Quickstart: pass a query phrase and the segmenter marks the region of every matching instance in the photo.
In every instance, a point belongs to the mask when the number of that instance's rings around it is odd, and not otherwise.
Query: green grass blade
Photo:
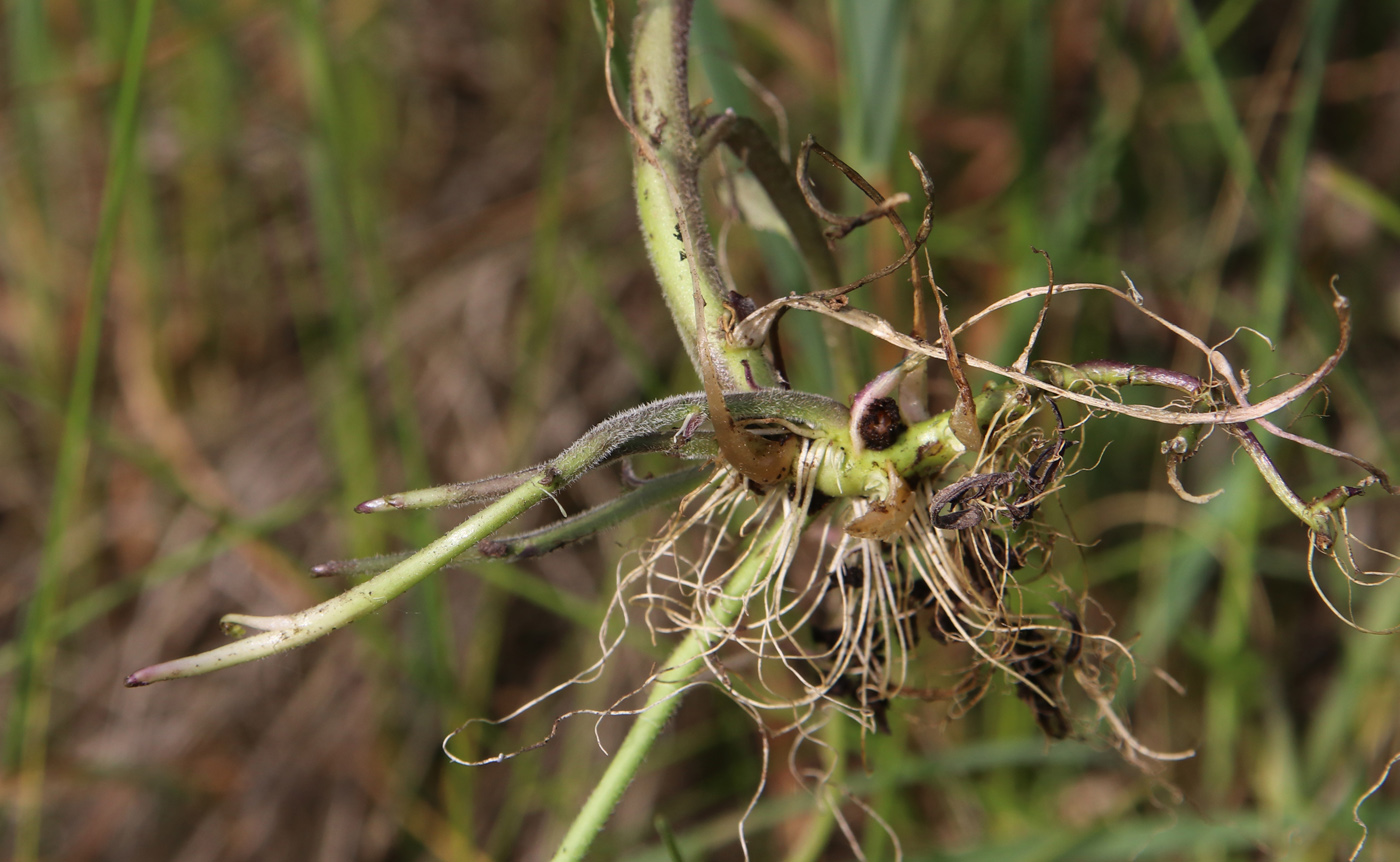
[[[1297,260],[1298,234],[1301,226],[1303,181],[1310,145],[1313,137],[1331,36],[1339,4],[1334,0],[1318,0],[1309,11],[1291,113],[1280,144],[1275,182],[1277,189],[1275,210],[1271,219],[1259,280],[1259,318],[1251,322],[1269,332],[1281,331]],[[1264,350],[1255,350],[1262,358]],[[1264,364],[1257,372],[1270,367]]]
[[[1241,182],[1249,194],[1261,189],[1258,170],[1242,125],[1233,105],[1225,80],[1212,51],[1212,45],[1192,5],[1185,3],[1175,5],[1178,26],[1186,66],[1200,92],[1212,129],[1233,173]]]
[[[734,43],[724,22],[712,0],[696,0],[693,8],[691,34],[692,53],[698,61],[715,101],[711,111],[716,114],[732,108],[740,116],[754,116],[754,108],[750,93],[735,71],[736,53]]]
[[[620,2],[616,4],[616,17],[615,24],[620,32],[615,40],[612,55],[608,59],[614,91],[618,103],[625,111],[630,103],[630,59],[627,51],[624,24],[627,19],[630,4]],[[589,0],[590,13],[600,46],[606,49],[607,37],[608,0]]]
[[[10,768],[18,767],[19,774],[14,859],[27,860],[39,857],[50,699],[49,678],[53,665],[57,631],[54,624],[67,571],[66,537],[75,519],[83,488],[101,336],[125,194],[134,163],[143,67],[154,8],[153,0],[139,0],[131,17],[110,141],[110,160],[102,197],[96,246],[93,252],[85,313],[72,375],[38,577],[26,612],[20,641],[22,654],[7,731],[5,761]]]
[[[1259,0],[1227,0],[1217,6],[1203,26],[1203,34],[1212,50],[1219,49],[1246,19]]]
[[[909,4],[906,0],[831,0],[831,13],[834,32],[838,40],[843,75],[840,88],[841,115],[844,137],[840,145],[843,160],[871,179],[886,174],[892,157],[896,133],[901,123],[908,46]]]
[[[54,74],[56,62],[45,18],[45,3],[41,0],[26,0],[6,4],[10,75],[9,87],[13,88],[14,98],[7,106],[10,118],[14,125],[18,156],[25,167],[22,174],[30,185],[29,192],[44,220],[48,222],[48,172],[43,155],[43,143],[46,138],[44,108],[40,91]]]
[[[1327,164],[1319,171],[1319,183],[1338,198],[1365,214],[1395,238],[1400,239],[1400,202],[1389,196],[1362,177],[1335,164]]]

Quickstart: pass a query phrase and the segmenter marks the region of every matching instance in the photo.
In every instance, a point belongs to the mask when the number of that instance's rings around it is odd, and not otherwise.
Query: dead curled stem
[[[1360,855],[1369,835],[1369,826],[1361,819],[1360,812],[1361,806],[1384,785],[1396,763],[1400,761],[1400,754],[1396,754],[1388,761],[1379,777],[1362,795],[1356,802],[1352,810],[1353,821],[1362,828],[1362,834],[1347,862],[1355,862]]]
[[[1367,582],[1360,580],[1349,546],[1342,549],[1347,561],[1344,566],[1337,558],[1337,552],[1325,536],[1314,533],[1308,554],[1307,567],[1310,582],[1316,593],[1333,616],[1355,631],[1370,635],[1389,635],[1400,633],[1400,625],[1382,629],[1374,629],[1356,622],[1353,614],[1343,612],[1325,591],[1316,571],[1315,556],[1319,551],[1333,560],[1350,584],[1362,586],[1376,586],[1377,582]],[[1397,576],[1395,572],[1370,572],[1365,574],[1380,575],[1380,583],[1386,583]],[[1338,514],[1342,521],[1344,542],[1350,541],[1345,524],[1345,511]]]
[[[846,294],[895,272],[914,259],[931,231],[935,191],[933,182],[922,162],[911,152],[907,155],[918,174],[926,201],[917,235],[912,237],[894,206],[908,199],[904,194],[886,198],[857,171],[818,143],[810,134],[802,145],[796,170],[798,185],[810,211],[831,225],[827,236],[837,239],[880,217],[888,218],[904,246],[904,254],[891,264],[839,288],[814,291],[807,295],[830,301],[843,300]],[[927,275],[938,315],[939,336],[947,357],[946,362],[958,392],[950,424],[955,435],[964,446],[975,451],[982,445],[972,392],[967,382],[947,321],[945,309],[930,264]],[[811,184],[809,166],[810,152],[816,152],[866,195],[877,206],[858,217],[844,217],[827,209],[821,202]],[[912,295],[911,337],[922,340],[927,337],[927,324],[919,267],[914,263],[910,268]],[[917,392],[926,389],[926,368],[921,364],[904,372]],[[922,398],[906,405],[923,411]]]
[[[1292,403],[1315,386],[1334,369],[1349,344],[1351,328],[1349,302],[1338,294],[1333,304],[1339,322],[1339,344],[1335,351],[1316,369],[1297,384],[1255,405],[1246,401],[1221,409],[1196,412],[1176,409],[1124,404],[1076,392],[1044,379],[965,354],[961,358],[968,365],[1091,408],[1163,424],[1184,425],[1225,425],[1258,420]],[[777,299],[756,311],[735,327],[731,339],[740,344],[758,343],[767,337],[767,328],[774,314],[784,308],[810,311],[836,319],[908,351],[945,361],[946,355],[942,348],[898,331],[881,317],[849,306],[833,308],[831,303],[812,296],[791,296]],[[1215,370],[1234,388],[1238,400],[1245,390],[1235,378],[1233,369],[1220,353],[1168,321],[1136,305],[1128,294],[1106,285],[1090,283],[1073,283],[1054,286],[1056,294],[1090,290],[1107,292],[1152,318],[1202,350]],[[1049,292],[1048,286],[1028,289],[992,305],[951,331],[954,336],[994,310]]]
[[[926,201],[918,233],[913,238],[893,207],[908,200],[908,196],[901,194],[886,198],[851,167],[821,146],[810,134],[801,147],[796,168],[798,184],[809,207],[820,219],[832,225],[827,234],[833,239],[843,237],[860,226],[881,218],[889,219],[905,247],[905,252],[894,262],[849,284],[807,295],[827,300],[836,300],[861,287],[894,273],[910,262],[931,232],[934,195],[932,181],[921,162],[910,152],[909,157],[919,174]],[[875,207],[859,216],[848,217],[835,213],[824,206],[813,189],[808,171],[810,155],[814,150],[843,174],[875,203]],[[926,326],[917,266],[911,269],[914,301],[914,336],[922,339]]]
[[[1212,411],[1129,405],[1073,390],[1073,383],[1083,378],[1092,384],[1092,371],[1106,376],[1108,386],[1142,383],[1177,389],[1213,407],[1211,392],[1217,385],[1180,372],[1096,360],[1076,366],[1049,366],[1039,375],[1029,374],[1028,360],[1040,320],[1020,359],[1009,369],[967,354],[960,361],[1059,398],[1075,401],[1089,408],[1165,424],[1193,427],[1219,426],[1239,442],[1277,498],[1310,528],[1322,550],[1329,550],[1336,537],[1334,512],[1369,484],[1380,484],[1388,494],[1396,492],[1385,473],[1367,461],[1284,431],[1278,436],[1347,460],[1372,474],[1360,487],[1343,486],[1308,504],[1288,484],[1246,423],[1254,422],[1274,434],[1282,429],[1262,418],[1301,398],[1333,370],[1350,343],[1350,302],[1336,290],[1334,278],[1331,286],[1339,331],[1338,347],[1319,367],[1288,389],[1256,404],[1249,402],[1247,381],[1242,383],[1226,356],[1194,335],[1144,307],[1135,289],[1125,293],[1106,285],[1087,283],[1051,285],[1028,289],[984,308],[951,332],[941,325],[942,342],[951,347],[952,337],[996,310],[1038,296],[1080,291],[1106,291],[1202,352],[1215,380],[1223,381],[1235,403]],[[908,351],[948,361],[952,369],[956,352],[899,332],[884,319],[841,302],[809,295],[781,298],[754,312],[732,331],[730,337],[739,344],[764,340],[774,315],[789,309],[809,310],[851,325]],[[1182,490],[1174,472],[1191,453],[1181,440],[1169,441],[1168,472],[1174,488],[1189,502],[1202,503],[1211,498],[1194,496]]]
[[[971,450],[976,451],[982,447],[982,434],[977,420],[973,394],[962,365],[947,318],[946,311],[939,289],[933,276],[931,264],[925,251],[925,257],[930,285],[932,286],[938,318],[939,334],[948,369],[957,391],[957,397],[950,422],[950,426],[960,441]]]
[[[791,169],[758,124],[749,118],[731,114],[726,114],[731,118],[721,137],[722,142],[748,169],[758,181],[788,227],[798,248],[806,262],[811,275],[824,290],[839,284],[839,271],[835,258],[826,242],[814,211],[809,207]]]

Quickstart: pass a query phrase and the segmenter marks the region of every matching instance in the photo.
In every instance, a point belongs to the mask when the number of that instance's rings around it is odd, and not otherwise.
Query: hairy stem
[[[708,480],[709,473],[704,467],[692,467],[643,482],[639,487],[617,498],[543,527],[499,539],[484,540],[451,561],[449,565],[461,566],[486,560],[512,561],[539,556],[585,538],[634,516],[651,507],[679,499]],[[322,563],[312,569],[314,576],[377,574],[410,557],[412,552]]]
[[[686,81],[690,3],[679,0],[655,0],[642,3],[636,23],[632,72],[632,111],[634,127],[634,171],[638,211],[649,256],[679,333],[698,372],[706,378],[706,364],[712,364],[722,391],[747,390],[781,385],[772,365],[758,347],[732,347],[725,342],[726,290],[704,214],[698,180],[700,153],[692,128]]]
[[[365,513],[465,505],[496,499],[532,477],[552,473],[565,477],[566,484],[589,470],[613,460],[646,452],[664,452],[681,458],[708,458],[714,455],[713,441],[699,439],[698,430],[709,416],[707,395],[700,393],[671,396],[619,413],[593,427],[554,460],[529,468],[485,479],[387,495],[360,504],[356,510]],[[821,395],[774,389],[743,393],[732,393],[724,397],[726,416],[742,421],[781,420],[810,430],[816,437],[837,434],[849,420],[845,406]]]

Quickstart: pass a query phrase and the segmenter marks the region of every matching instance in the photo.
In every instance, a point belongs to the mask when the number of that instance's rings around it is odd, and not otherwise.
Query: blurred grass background
[[[610,412],[697,385],[652,285],[633,218],[626,137],[607,108],[594,21],[581,2],[11,0],[4,12],[0,161],[0,660],[5,722],[3,853],[31,859],[545,859],[603,765],[589,721],[574,721],[552,746],[499,767],[449,768],[438,744],[463,719],[501,715],[586,665],[619,557],[649,531],[643,523],[529,564],[443,573],[371,619],[298,653],[204,678],[130,691],[119,683],[135,667],[221,643],[220,613],[290,611],[335,591],[304,573],[315,562],[421,544],[451,517],[353,517],[351,505],[387,490],[489,474],[544,459]],[[1396,469],[1400,397],[1400,8],[1392,2],[902,2],[718,0],[702,3],[693,86],[778,128],[765,103],[733,76],[742,65],[784,106],[790,145],[811,132],[888,191],[918,189],[902,151],[918,152],[940,187],[930,248],[954,318],[1045,278],[1031,244],[1051,252],[1058,280],[1134,281],[1153,307],[1215,341],[1246,323],[1275,339],[1272,354],[1244,335],[1238,354],[1260,392],[1275,374],[1314,367],[1335,344],[1326,281],[1335,272],[1354,309],[1355,344],[1321,400],[1291,410],[1289,426]],[[1306,580],[1304,532],[1219,439],[1189,466],[1187,487],[1228,493],[1200,510],[1170,495],[1156,450],[1168,430],[1106,420],[1089,437],[1102,466],[1069,482],[1059,518],[1088,549],[1058,548],[1061,576],[1102,603],[1139,662],[1119,701],[1145,743],[1201,752],[1150,779],[1098,744],[1043,743],[1024,705],[1002,688],[957,722],[936,705],[897,705],[888,736],[851,740],[848,784],[901,836],[906,859],[1340,859],[1360,837],[1350,807],[1400,745],[1400,641],[1352,633],[1326,611]],[[739,858],[735,825],[759,779],[757,730],[717,693],[695,692],[598,843],[597,858],[668,860],[667,833],[684,860]],[[1141,320],[1103,302],[1057,301],[1038,356],[1200,366]],[[848,859],[839,835],[824,852],[802,843],[814,815],[777,740],[765,796],[748,821],[754,859]],[[600,681],[477,741],[505,751],[543,737],[557,711],[607,705],[642,679],[655,657],[629,648]],[[740,289],[764,297],[795,288],[782,244],[734,230],[728,248]],[[1315,453],[1275,446],[1284,471],[1308,497],[1361,475]],[[1368,801],[1369,859],[1400,858],[1400,783]],[[1400,505],[1378,497],[1352,504],[1353,530],[1395,553]],[[962,347],[1002,361],[1018,353],[1028,320],[1014,314],[975,329]],[[790,365],[799,384],[831,386],[819,338],[785,323]],[[842,249],[852,274],[894,255],[895,239],[877,228]],[[1375,627],[1400,623],[1395,589],[1353,596],[1357,618]],[[617,493],[615,473],[581,482],[560,498],[571,512]],[[847,808],[872,860],[892,855],[873,818]],[[887,279],[863,301],[897,319],[906,313],[900,285]],[[893,354],[857,343],[864,371],[886,367]],[[828,200],[856,202],[818,169]]]

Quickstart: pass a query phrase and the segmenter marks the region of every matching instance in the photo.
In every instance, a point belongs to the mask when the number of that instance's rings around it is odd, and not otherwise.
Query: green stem
[[[130,675],[125,682],[130,688],[160,681],[200,675],[284,652],[311,642],[379,608],[449,562],[455,557],[545,498],[553,488],[535,479],[524,483],[413,556],[380,575],[322,603],[297,613],[279,617],[235,617],[237,624],[257,624],[267,630],[204,653],[151,666]]]
[[[773,561],[768,549],[786,526],[778,522],[751,543],[741,562],[724,585],[722,600],[716,602],[703,624],[692,630],[671,655],[663,672],[653,684],[645,706],[603,775],[571,825],[553,858],[553,862],[576,862],[583,859],[594,838],[602,828],[624,792],[634,779],[661,730],[679,705],[683,690],[694,683],[694,677],[704,666],[704,657],[717,638],[716,632],[731,628],[743,607],[742,598]]]
[[[490,559],[506,562],[540,556],[620,523],[653,506],[679,499],[708,480],[710,472],[701,467],[691,467],[653,479],[617,498],[543,527],[495,540],[486,540],[455,558],[449,565],[461,566]],[[363,558],[331,561],[313,567],[312,572],[316,577],[377,574],[412,556],[414,551]]]
[[[706,418],[707,402],[705,394],[682,394],[641,405],[610,417],[589,430],[557,458],[544,464],[486,479],[388,495],[360,504],[356,510],[365,513],[471,504],[497,498],[530,477],[556,473],[571,482],[586,471],[620,457],[648,452],[665,452],[679,457],[710,458],[714,454],[712,446],[700,440],[698,432],[684,432],[686,424]],[[739,420],[782,420],[811,429],[817,437],[840,435],[849,422],[849,412],[844,405],[824,396],[778,389],[731,393],[723,401],[731,418]]]
[[[693,133],[686,81],[690,3],[683,0],[654,0],[642,3],[636,20],[632,69],[633,119],[635,126],[634,169],[638,210],[647,250],[675,324],[695,368],[705,379],[702,350],[709,352],[723,392],[780,386],[776,371],[760,348],[730,346],[725,335],[727,289],[721,273],[702,207],[698,176],[701,153]]]
[[[530,471],[509,476],[516,486],[489,506],[419,552],[372,579],[318,605],[290,615],[260,617],[237,614],[225,616],[225,625],[236,632],[249,627],[263,632],[204,653],[144,668],[127,677],[126,684],[133,687],[170,679],[193,676],[277,654],[311,642],[384,605],[533,506],[602,462],[632,439],[664,431],[667,437],[687,420],[703,416],[703,401],[697,396],[676,396],[621,413],[595,427],[556,459]],[[773,389],[731,395],[736,415],[758,418],[782,417],[824,431],[827,436],[841,433],[848,418],[844,406],[824,397]],[[361,505],[361,511],[376,511],[393,506],[382,499]]]

